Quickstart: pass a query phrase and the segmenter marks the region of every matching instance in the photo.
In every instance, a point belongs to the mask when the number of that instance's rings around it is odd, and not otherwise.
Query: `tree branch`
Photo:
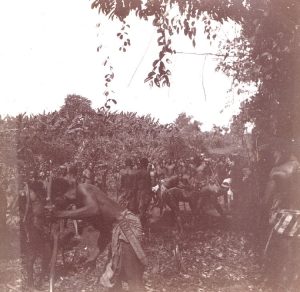
[[[181,54],[192,55],[207,56],[212,56],[231,58],[239,58],[236,56],[231,56],[227,54],[223,54],[209,53],[210,52],[205,53],[201,53],[187,52],[180,52],[176,51],[176,54]],[[247,56],[249,56],[248,54]]]

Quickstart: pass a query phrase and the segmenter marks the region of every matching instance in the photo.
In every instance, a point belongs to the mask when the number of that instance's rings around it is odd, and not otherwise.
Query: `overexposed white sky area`
[[[173,122],[180,112],[185,112],[203,123],[203,129],[208,129],[214,124],[227,126],[232,114],[237,112],[242,97],[227,92],[231,86],[232,80],[220,72],[215,72],[216,58],[207,56],[203,67],[204,56],[188,54],[176,54],[172,56],[172,64],[169,65],[172,72],[170,88],[166,87],[159,89],[155,87],[151,88],[144,81],[151,69],[151,64],[158,55],[158,49],[156,43],[157,35],[151,24],[131,16],[129,23],[132,27],[128,30],[131,46],[126,53],[119,52],[119,48],[122,44],[116,35],[123,25],[116,19],[112,22],[98,15],[96,11],[91,9],[91,1],[83,0],[1,0],[0,5],[0,112],[2,116],[7,114],[14,115],[21,112],[38,113],[57,110],[63,105],[65,97],[69,94],[76,94],[89,98],[92,102],[93,107],[101,107],[105,101],[104,75],[109,73],[107,66],[102,65],[108,54],[116,77],[111,84],[111,88],[115,93],[114,97],[118,103],[112,110],[134,111],[140,114],[150,114],[164,123]],[[181,36],[174,39],[174,48],[179,52],[217,53],[217,44],[210,47],[208,42],[200,31],[195,49],[186,38]],[[237,31],[231,23],[220,28],[218,35],[220,39],[232,38]],[[202,76],[206,94],[206,101],[203,93]],[[102,49],[97,53],[97,47],[101,45]]]

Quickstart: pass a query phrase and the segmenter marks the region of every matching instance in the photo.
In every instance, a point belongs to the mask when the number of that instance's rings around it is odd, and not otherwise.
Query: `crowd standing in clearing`
[[[193,232],[193,226],[197,225],[206,213],[213,211],[225,225],[231,223],[244,231],[260,226],[260,242],[264,251],[263,266],[264,270],[263,277],[275,291],[281,291],[283,285],[293,291],[299,282],[297,256],[299,252],[299,181],[300,165],[293,153],[276,148],[274,152],[274,162],[260,210],[257,206],[256,199],[252,197],[254,185],[253,172],[250,166],[243,162],[243,158],[237,155],[214,157],[204,154],[184,160],[153,161],[143,158],[135,161],[132,157],[128,157],[121,168],[114,176],[117,180],[114,196],[107,196],[107,179],[108,165],[103,165],[97,174],[90,162],[80,175],[75,164],[67,164],[60,167],[55,174],[33,173],[28,181],[24,183],[19,193],[21,246],[27,275],[27,287],[32,288],[41,284],[48,272],[52,249],[53,258],[53,245],[51,239],[55,233],[59,233],[61,246],[68,243],[74,234],[80,239],[85,230],[91,226],[99,233],[96,250],[90,253],[84,265],[95,269],[97,257],[108,247],[109,253],[103,274],[99,277],[99,284],[114,291],[120,291],[123,281],[128,283],[130,291],[144,291],[143,272],[147,264],[147,258],[142,246],[147,241],[152,223],[162,218],[165,212],[171,211],[177,231],[174,238],[179,243],[185,232]],[[42,272],[37,282],[34,272],[34,263],[39,255],[42,259]],[[181,212],[190,208],[192,221],[184,222]],[[10,211],[16,206],[16,199],[10,199]],[[65,232],[70,226],[71,221],[72,232]]]

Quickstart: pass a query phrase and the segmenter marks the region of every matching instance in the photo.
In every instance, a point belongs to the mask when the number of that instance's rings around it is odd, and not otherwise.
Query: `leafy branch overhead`
[[[119,19],[124,23],[129,15],[134,14],[139,18],[151,22],[157,33],[157,45],[159,49],[158,57],[153,61],[151,70],[144,81],[159,87],[166,85],[170,87],[171,79],[171,69],[169,65],[176,50],[173,39],[175,35],[183,34],[196,46],[197,24],[203,23],[205,36],[212,41],[216,40],[217,32],[213,28],[213,23],[217,22],[221,24],[231,21],[239,25],[240,29],[237,37],[220,45],[219,60],[216,70],[220,70],[233,78],[233,85],[237,93],[244,93],[244,84],[249,84],[258,88],[256,94],[250,98],[248,102],[242,104],[241,118],[243,123],[252,122],[255,126],[256,132],[263,136],[283,136],[288,139],[296,138],[300,132],[300,123],[296,122],[300,107],[300,60],[299,56],[300,40],[300,2],[296,0],[281,0],[273,1],[251,0],[242,1],[224,0],[211,0],[207,1],[199,0],[154,0],[148,1],[130,0],[126,1],[116,0],[97,0],[92,2],[92,9],[97,9],[99,13],[105,15],[111,19]],[[124,36],[121,33],[118,37]]]
[[[100,1],[96,0],[91,5],[92,9],[96,9],[101,13],[112,19],[118,18],[123,24],[121,31],[116,36],[124,42],[122,46],[118,49],[125,52],[130,44],[127,31],[130,27],[126,22],[126,19],[132,11],[141,19],[152,21],[158,35],[157,44],[160,49],[158,57],[153,63],[152,69],[145,80],[145,82],[150,82],[151,87],[154,84],[159,87],[167,85],[170,86],[170,79],[171,71],[167,68],[173,54],[177,52],[172,47],[172,36],[181,32],[192,41],[194,47],[196,44],[196,24],[202,14],[207,15],[202,19],[206,26],[204,31],[207,35],[208,39],[217,37],[215,34],[211,35],[210,19],[222,22],[232,18],[239,23],[242,17],[232,12],[233,8],[240,10],[245,9],[242,5],[233,4],[229,1],[204,1],[208,3],[202,3],[202,1],[145,1]],[[175,17],[173,15],[175,10]]]

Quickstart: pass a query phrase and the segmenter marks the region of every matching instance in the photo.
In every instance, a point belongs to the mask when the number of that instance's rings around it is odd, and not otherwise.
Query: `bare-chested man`
[[[275,164],[270,173],[262,203],[262,214],[265,218],[269,217],[269,221],[271,229],[267,241],[264,252],[265,258],[264,265],[267,279],[272,286],[273,291],[300,291],[295,287],[300,287],[299,275],[300,267],[299,263],[300,259],[300,164],[297,158],[288,149],[287,151],[282,145],[273,152],[273,155]]]
[[[42,266],[40,278],[38,284],[40,285],[47,272],[48,266],[50,260],[51,252],[47,219],[45,216],[44,208],[46,201],[46,192],[41,181],[33,179],[25,184],[25,201],[19,201],[20,212],[21,214],[20,228],[21,248],[25,255],[25,262],[28,284],[29,289],[34,286],[34,264],[38,256],[40,256]]]
[[[167,177],[171,177],[171,176],[175,175],[175,173],[176,163],[170,159],[170,161],[169,159],[165,166],[166,171],[166,175]]]
[[[64,193],[63,197],[66,201],[65,206],[71,203],[76,205],[77,209],[71,210],[54,211],[53,216],[57,218],[83,219],[89,221],[96,229],[100,231],[100,236],[98,241],[100,252],[102,252],[110,241],[111,242],[110,255],[106,270],[99,281],[106,287],[112,288],[116,291],[120,290],[122,280],[128,282],[130,291],[144,291],[142,280],[143,271],[146,264],[146,258],[140,243],[142,234],[141,224],[139,218],[112,200],[108,198],[106,194],[96,187],[90,184],[77,184],[76,177],[76,169],[70,168],[69,172],[65,178],[65,180],[68,185],[68,190]]]

